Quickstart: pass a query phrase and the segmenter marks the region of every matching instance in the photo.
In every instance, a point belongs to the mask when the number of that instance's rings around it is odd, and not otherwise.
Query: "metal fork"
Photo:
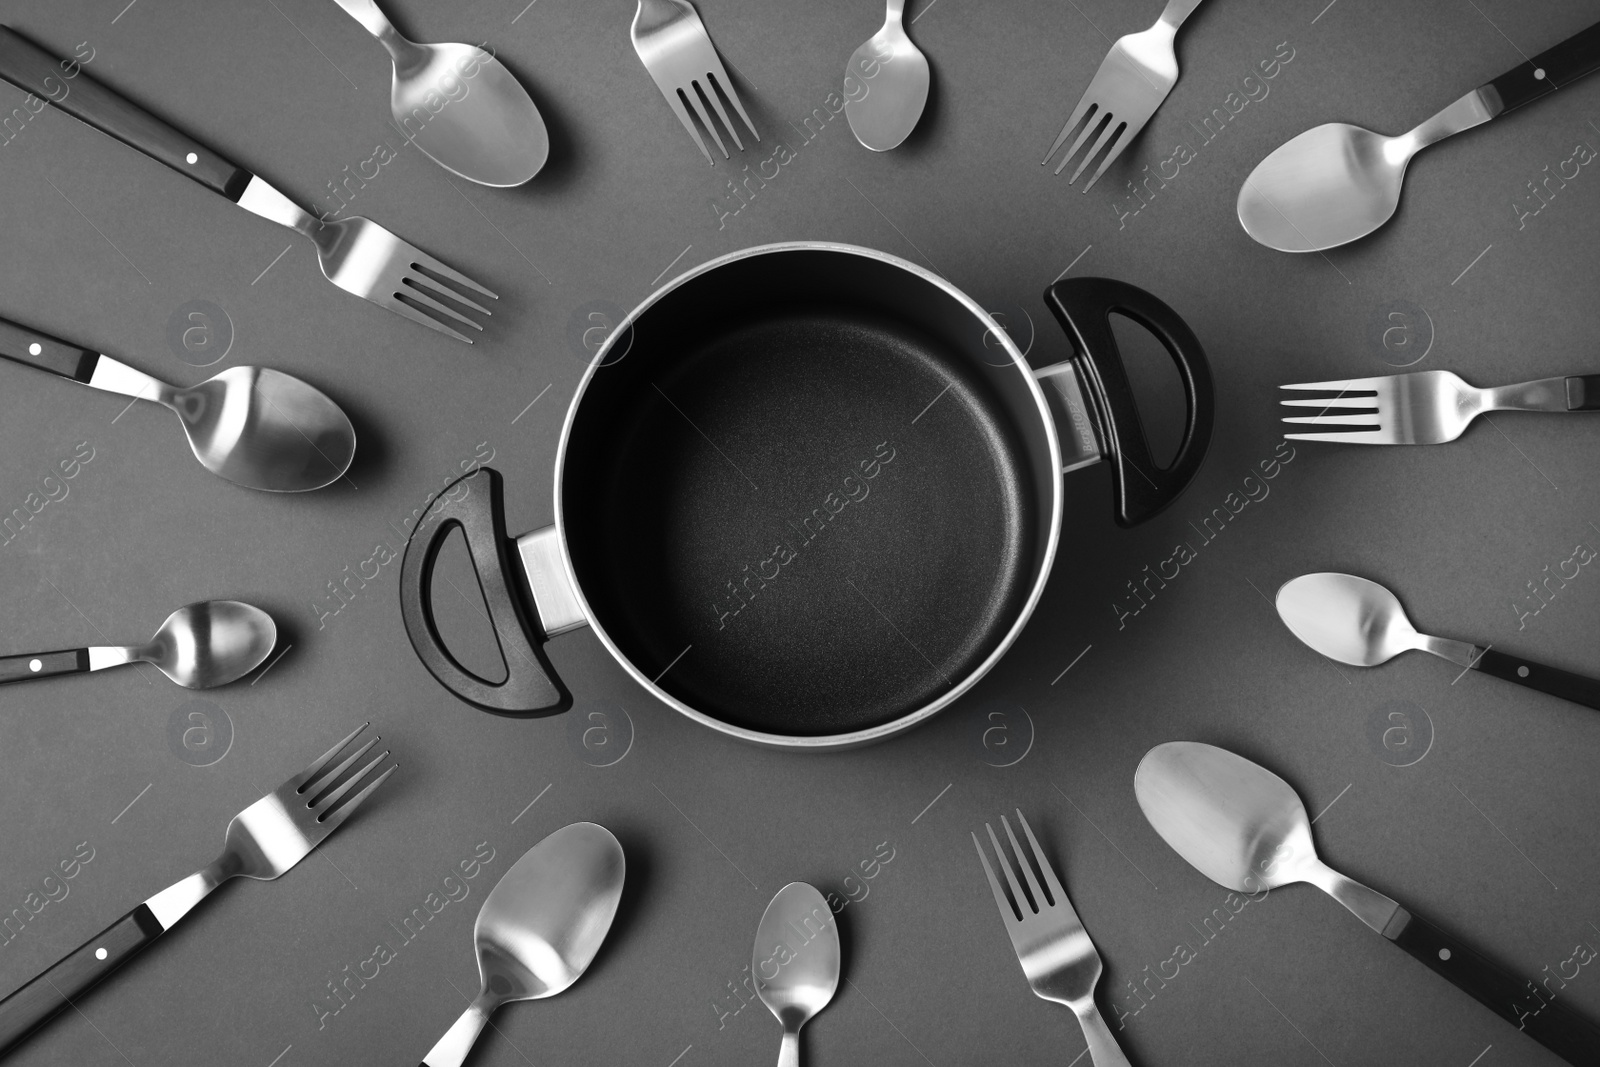
[[[1445,443],[1457,439],[1478,415],[1497,410],[1555,412],[1600,410],[1600,375],[1556,377],[1491,388],[1476,388],[1449,371],[1424,371],[1397,375],[1285,385],[1281,389],[1330,392],[1332,397],[1282,400],[1284,407],[1320,409],[1316,415],[1284,418],[1283,423],[1323,427],[1352,427],[1348,429],[1309,433],[1285,433],[1286,439],[1380,445]]]
[[[1090,145],[1068,181],[1072,184],[1099,152],[1105,154],[1081,192],[1086,192],[1140,132],[1173,88],[1180,75],[1174,45],[1177,29],[1202,0],[1170,0],[1158,20],[1150,29],[1118,38],[1041,164],[1046,165],[1072,132],[1081,125],[1081,131],[1054,171],[1059,175],[1086,141]]]
[[[275,188],[80,71],[68,92],[58,77],[69,63],[58,63],[46,50],[6,27],[0,26],[0,77],[47,100],[74,117],[136,149],[255,214],[299,232],[314,242],[323,274],[338,287],[469,344],[471,340],[455,326],[483,329],[459,309],[469,309],[486,316],[492,313],[467,294],[499,299],[494,293],[366,218],[318,219],[300,208]]]
[[[0,1002],[0,1055],[71,1003],[170,928],[218,885],[237,876],[269,881],[283,875],[349,817],[396,769],[394,763],[374,778],[371,773],[390,755],[387,749],[340,782],[340,778],[380,740],[376,735],[329,770],[329,765],[371,724],[363,724],[304,770],[239,813],[228,825],[224,849],[214,862],[151,897],[69,955]]]
[[[743,145],[720,97],[726,98],[758,142],[760,138],[741,103],[694,6],[687,0],[639,0],[631,31],[634,48],[674,112],[711,165],[715,163],[690,114],[691,107],[724,156],[730,156],[706,108],[714,110],[740,152]]]
[[[1026,896],[991,825],[984,824],[1011,893],[1008,899],[975,833],[972,837],[1017,957],[1035,994],[1041,998],[1069,1006],[1079,1019],[1094,1067],[1129,1067],[1129,1063],[1095,1004],[1094,991],[1104,969],[1099,956],[1056,875],[1020,810],[1016,813],[1030,845],[1034,862],[1044,882],[1044,892],[1008,821],[1002,815],[1002,822],[1026,884]]]

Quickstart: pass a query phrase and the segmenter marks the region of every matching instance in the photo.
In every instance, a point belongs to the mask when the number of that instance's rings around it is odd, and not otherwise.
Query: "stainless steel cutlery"
[[[488,51],[464,44],[425,44],[411,41],[398,32],[374,0],[334,0],[386,48],[395,66],[390,99],[394,124],[408,140],[442,167],[464,178],[487,186],[512,187],[528,181],[543,167],[549,152],[548,132],[537,107],[521,83]]]
[[[634,49],[683,126],[711,165],[715,162],[696,126],[695,116],[726,159],[730,156],[709,113],[714,111],[738,150],[743,150],[743,143],[725,108],[724,101],[732,107],[758,142],[760,137],[746,113],[697,12],[689,0],[639,0],[631,31]]]
[[[284,875],[346,820],[397,769],[392,763],[380,773],[373,773],[390,756],[387,750],[351,771],[379,739],[376,735],[347,755],[343,755],[369,724],[363,724],[306,768],[239,813],[227,826],[225,845],[216,861],[152,896],[90,940],[0,1002],[0,1054],[70,1005],[169,929],[218,886],[236,876],[268,881]]]
[[[277,629],[272,617],[257,607],[236,601],[222,600],[191,603],[170,614],[147,644],[128,646],[99,646],[38,653],[0,656],[0,683],[94,671],[142,661],[151,664],[176,683],[187,688],[210,688],[236,681],[262,664],[276,645]]]
[[[56,80],[58,62],[46,51],[7,27],[0,26],[0,77],[51,102],[65,112],[157,160],[252,213],[296,231],[314,243],[323,274],[338,287],[459,340],[472,343],[462,329],[483,330],[468,313],[491,314],[476,298],[498,299],[494,293],[368,219],[357,216],[338,220],[320,219],[303,210],[275,188],[80,72],[70,93],[56,99],[49,86]]]
[[[1539,1042],[1575,1064],[1600,1064],[1600,1029],[1568,1008],[1566,1000],[1540,998],[1533,980],[1487,960],[1462,941],[1432,925],[1388,897],[1328,867],[1317,857],[1305,808],[1292,787],[1273,772],[1227,750],[1195,742],[1167,742],[1148,751],[1134,775],[1138,803],[1154,829],[1176,852],[1208,878],[1235,892],[1255,894],[1299,882],[1310,883],[1330,895],[1371,928]]]
[[[102,390],[164,405],[180,418],[193,453],[209,471],[249,488],[278,492],[301,492],[323,487],[343,477],[352,462],[356,444],[355,430],[344,412],[325,394],[297,378],[269,369],[238,365],[192,387],[177,387],[154,378],[119,361],[0,318],[0,356]]]
[[[1554,377],[1498,387],[1476,388],[1451,372],[1433,370],[1386,376],[1285,385],[1281,389],[1334,394],[1326,397],[1282,400],[1284,407],[1319,410],[1313,415],[1285,417],[1283,423],[1313,427],[1319,432],[1285,433],[1286,438],[1333,443],[1393,445],[1443,443],[1457,439],[1477,416],[1492,411],[1530,411],[1545,412],[1600,411],[1600,375]]]
[[[611,832],[595,823],[579,822],[553,832],[530,849],[508,870],[484,901],[473,929],[481,982],[479,995],[422,1060],[422,1067],[460,1067],[493,1012],[506,1003],[555,996],[570,987],[589,967],[610,929],[623,891],[626,863],[622,847]]]
[[[1348,574],[1323,572],[1303,575],[1285,583],[1277,593],[1276,606],[1281,619],[1296,637],[1309,647],[1327,657],[1352,666],[1376,666],[1408,650],[1426,651],[1466,669],[1471,669],[1600,710],[1600,681],[1542,665],[1483,646],[1422,634],[1414,628],[1394,593],[1375,582]]]
[[[801,1061],[799,1035],[802,1027],[828,1005],[837,989],[841,974],[841,945],[833,912],[820,892],[807,883],[795,882],[785,885],[770,901],[758,926],[752,954],[751,971],[758,996],[784,1027],[777,1067],[799,1067]]]
[[[1097,156],[1100,160],[1081,192],[1086,192],[1141,131],[1171,91],[1180,74],[1174,45],[1177,30],[1202,0],[1169,0],[1157,22],[1146,30],[1121,37],[1114,44],[1041,164],[1046,165],[1075,130],[1080,132],[1055,169],[1057,175],[1084,149],[1068,182],[1073,184]]]
[[[1595,24],[1463,96],[1407,133],[1388,137],[1348,123],[1327,123],[1302,133],[1268,155],[1246,179],[1237,199],[1237,213],[1244,230],[1257,242],[1284,252],[1322,251],[1357,240],[1387,223],[1397,208],[1407,164],[1422,149],[1538,99],[1600,68],[1600,24]]]
[[[879,152],[890,150],[902,143],[916,127],[925,107],[931,80],[927,58],[908,37],[903,22],[904,0],[888,0],[886,18],[882,27],[853,53],[845,70],[845,114],[855,136],[864,147]],[[858,95],[851,91],[852,81],[862,89]]]
[[[1019,809],[1016,813],[1031,850],[1025,854],[1007,819],[1001,819],[1021,876],[1020,884],[1012,862],[989,823],[986,830],[1009,891],[1002,887],[976,834],[972,837],[1013,948],[1036,996],[1069,1007],[1079,1019],[1094,1067],[1129,1067],[1128,1061],[1096,1005],[1094,994],[1104,966],[1060,881]]]

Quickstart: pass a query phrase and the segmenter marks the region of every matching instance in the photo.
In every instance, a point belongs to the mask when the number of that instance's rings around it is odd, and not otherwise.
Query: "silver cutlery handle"
[[[423,1059],[421,1067],[461,1067],[483,1028],[487,1025],[494,1006],[485,1002],[481,992]]]
[[[800,1067],[800,1046],[798,1029],[790,1031],[786,1026],[782,1039],[777,1067]]]
[[[1084,1006],[1072,1005],[1080,1023],[1094,1067],[1132,1067],[1112,1034],[1103,1016],[1092,999]]]
[[[358,22],[373,36],[382,41],[386,34],[394,34],[396,31],[374,0],[334,0],[342,9]]]
[[[1169,0],[1159,20],[1176,31],[1203,0]]]
[[[1488,410],[1500,410],[1558,412],[1588,410],[1600,410],[1600,375],[1584,375],[1547,378],[1484,390]]]

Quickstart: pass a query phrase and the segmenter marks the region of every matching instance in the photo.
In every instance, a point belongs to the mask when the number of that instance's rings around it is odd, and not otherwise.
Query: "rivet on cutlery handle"
[[[1486,674],[1595,709],[1600,709],[1600,680],[1542,665],[1491,649],[1484,650],[1474,665],[1476,669]]]
[[[1600,1065],[1600,1029],[1571,1010],[1565,1001],[1528,978],[1521,978],[1483,957],[1461,941],[1401,908],[1390,922],[1385,936],[1437,973],[1571,1064]]]
[[[1500,114],[1534,101],[1558,88],[1600,69],[1600,22],[1565,40],[1493,80],[1486,87],[1497,93],[1502,106]]]
[[[59,61],[40,47],[7,27],[0,26],[0,77],[51,102],[64,111],[232,200],[237,202],[253,175],[79,71],[69,79],[64,72],[74,61]]]
[[[147,905],[140,905],[0,1002],[0,1050],[2,1054],[61,1011],[157,938],[164,930]]]
[[[66,674],[87,672],[91,668],[88,648],[80,648],[44,653],[15,655],[0,657],[0,683],[5,683]]]

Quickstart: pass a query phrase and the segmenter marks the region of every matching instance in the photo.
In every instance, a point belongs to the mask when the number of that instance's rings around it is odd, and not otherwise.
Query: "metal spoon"
[[[340,478],[350,466],[355,450],[355,431],[348,418],[329,397],[303,381],[274,370],[235,366],[197,385],[183,389],[161,381],[109,357],[0,318],[0,356],[99,389],[162,404],[179,415],[194,454],[207,469],[238,484],[265,491],[296,492],[321,488]]]
[[[620,844],[608,830],[594,823],[580,822],[558,829],[527,851],[506,873],[484,901],[473,929],[481,980],[480,994],[422,1060],[422,1067],[459,1067],[496,1008],[508,1002],[546,998],[564,991],[580,977],[596,955],[612,924],[623,888],[626,861]]]
[[[1305,807],[1291,786],[1266,768],[1224,749],[1195,742],[1169,742],[1149,750],[1134,775],[1137,801],[1153,828],[1184,859],[1214,881],[1238,893],[1254,894],[1305,881],[1329,894],[1370,927],[1550,1049],[1576,1063],[1595,1064],[1600,1057],[1600,1030],[1566,1008],[1567,1001],[1542,1001],[1533,982],[1487,960],[1460,941],[1414,915],[1392,899],[1329,868],[1316,855]]]
[[[167,617],[147,645],[101,646],[0,657],[0,683],[98,670],[135,662],[149,662],[176,683],[187,688],[208,688],[223,685],[241,678],[264,662],[276,644],[277,632],[273,619],[260,609],[238,601],[202,601],[182,607]]]
[[[784,1026],[778,1067],[800,1067],[799,1036],[801,1028],[830,1002],[837,988],[841,971],[840,942],[832,911],[819,891],[807,883],[793,882],[783,887],[770,902],[760,922],[753,951],[751,968],[759,998]]]
[[[463,44],[421,44],[402,37],[373,0],[335,0],[386,48],[394,64],[391,103],[393,118],[403,135],[442,167],[466,179],[488,186],[509,187],[527,182],[545,165],[549,149],[548,133],[538,109],[522,84],[486,50]]]
[[[1245,231],[1259,243],[1286,252],[1321,251],[1354,241],[1385,224],[1397,208],[1407,164],[1417,152],[1445,138],[1485,122],[1570,83],[1600,67],[1600,24],[1596,24],[1467,94],[1405,134],[1389,137],[1347,123],[1331,123],[1308,130],[1279,147],[1262,161],[1247,178],[1237,200],[1238,217]]]
[[[930,84],[930,70],[926,57],[907,36],[902,19],[904,0],[888,0],[886,20],[881,29],[858,48],[847,63],[845,78],[858,81],[865,89],[863,96],[851,98],[847,84],[846,114],[853,133],[862,145],[874,151],[888,151],[900,145],[917,125],[925,106]]]
[[[1278,591],[1276,605],[1281,619],[1296,637],[1311,649],[1344,664],[1367,667],[1381,664],[1407,650],[1422,650],[1462,666],[1600,710],[1600,681],[1538,664],[1508,654],[1456,640],[1423,635],[1415,629],[1395,595],[1382,585],[1353,575],[1331,572],[1302,575],[1285,583]]]

